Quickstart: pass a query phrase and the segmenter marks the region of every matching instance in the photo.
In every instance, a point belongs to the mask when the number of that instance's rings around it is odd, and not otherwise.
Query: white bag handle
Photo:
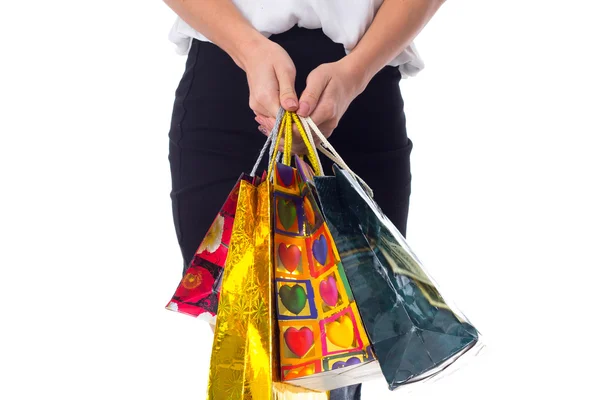
[[[359,182],[364,186],[364,188],[370,197],[374,195],[373,191],[364,180],[354,173],[337,152],[310,117],[303,117],[299,116],[308,134],[309,139],[312,141],[310,131],[312,130],[317,137],[321,142],[318,147],[321,152],[335,163],[344,169]]]

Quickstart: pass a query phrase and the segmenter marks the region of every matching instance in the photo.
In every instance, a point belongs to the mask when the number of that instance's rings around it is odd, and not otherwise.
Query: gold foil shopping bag
[[[233,228],[229,252],[226,263],[221,291],[209,376],[208,400],[271,400],[273,383],[276,370],[273,365],[273,338],[274,332],[272,303],[273,285],[271,253],[270,182],[265,180],[256,186],[246,181],[241,181],[238,200],[238,208]]]

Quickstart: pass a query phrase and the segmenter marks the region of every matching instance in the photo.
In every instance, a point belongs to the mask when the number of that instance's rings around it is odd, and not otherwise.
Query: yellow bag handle
[[[278,133],[275,139],[274,144],[275,148],[276,148],[282,137],[285,125],[285,122],[287,118],[287,110],[281,121],[281,123],[279,127]],[[270,180],[277,156],[277,151],[273,151],[269,164],[267,176],[267,179]]]
[[[308,151],[307,155],[308,159],[315,170],[315,175],[321,175],[322,173],[316,150],[312,141],[308,138],[308,134],[299,118],[295,112],[285,111],[283,118],[279,127],[277,136],[275,140],[275,146],[284,138],[283,164],[290,166],[291,164],[292,153],[291,153],[293,137],[293,123],[295,123],[298,128],[301,137]],[[268,176],[270,179],[274,167],[277,154],[274,150],[269,165]]]

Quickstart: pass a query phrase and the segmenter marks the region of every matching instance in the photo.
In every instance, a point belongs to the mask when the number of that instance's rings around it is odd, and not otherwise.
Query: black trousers
[[[175,230],[182,253],[184,271],[240,174],[250,171],[266,138],[259,130],[249,105],[249,92],[246,75],[223,50],[211,43],[194,40],[186,62],[185,70],[176,91],[169,137],[169,158],[172,180],[171,198]],[[384,212],[405,236],[409,204],[411,175],[409,159],[413,142],[407,137],[404,105],[399,86],[401,76],[397,67],[385,66],[370,82],[365,91],[352,102],[329,140],[351,168],[369,184],[375,193],[375,199]],[[333,42],[319,29],[312,30],[295,27],[289,31],[269,37],[288,52],[296,67],[296,90],[299,95],[304,88],[308,74],[320,64],[337,61],[346,55],[343,46]],[[354,400],[360,397],[359,386],[333,391],[332,400]],[[329,159],[321,157],[326,174],[332,175],[332,166]]]

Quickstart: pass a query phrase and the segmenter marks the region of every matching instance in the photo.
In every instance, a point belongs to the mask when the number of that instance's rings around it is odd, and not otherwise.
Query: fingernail
[[[268,133],[265,127],[261,126],[259,126],[258,129],[260,132],[266,135]]]
[[[297,102],[293,99],[289,98],[284,101],[285,106],[288,108],[292,108],[297,107]]]
[[[297,114],[302,115],[300,116],[306,117],[308,114],[310,110],[310,106],[307,102],[301,101],[300,104]]]

